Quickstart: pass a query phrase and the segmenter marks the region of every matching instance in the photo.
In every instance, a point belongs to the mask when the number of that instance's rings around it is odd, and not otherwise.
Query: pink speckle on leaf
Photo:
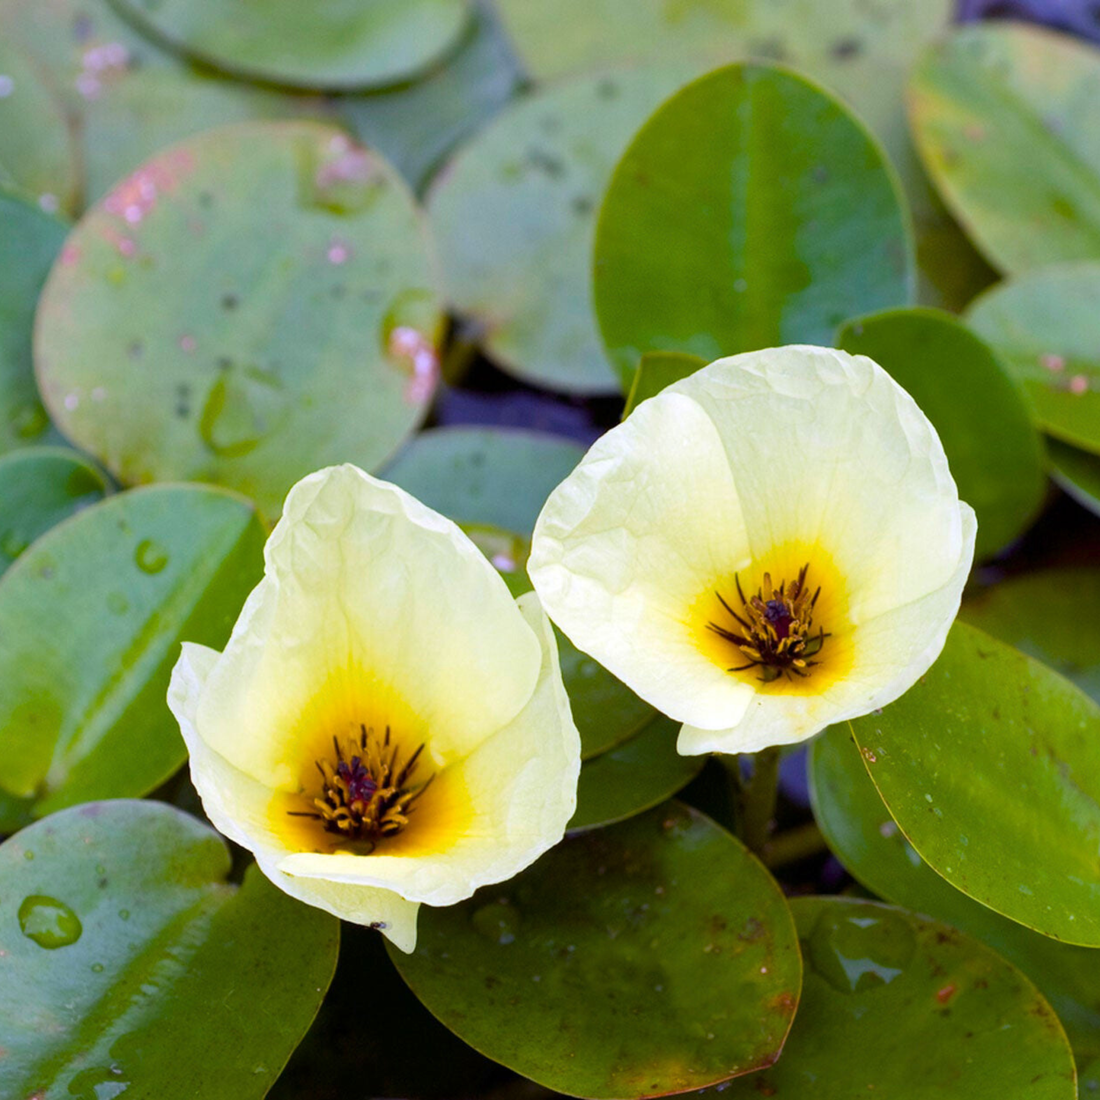
[[[439,374],[439,357],[436,348],[421,332],[408,326],[397,326],[390,334],[388,350],[393,357],[404,360],[412,367],[412,377],[406,391],[406,398],[411,402],[420,403],[428,399],[433,391]]]
[[[1046,369],[1052,372],[1059,372],[1064,370],[1065,366],[1065,359],[1060,355],[1050,353],[1040,356],[1040,363]]]
[[[345,263],[351,256],[351,249],[345,242],[333,239],[327,251],[327,258],[329,262],[335,265],[340,265]]]
[[[118,250],[121,255],[128,257],[133,256],[136,250],[135,241],[131,238],[125,237],[121,237],[118,242]]]
[[[1082,374],[1077,374],[1072,377],[1069,383],[1069,388],[1070,392],[1076,395],[1084,394],[1089,388],[1089,382],[1087,377]]]
[[[189,353],[194,351],[196,347],[196,339],[191,335],[184,335],[180,337],[179,344],[180,348],[185,352]]]

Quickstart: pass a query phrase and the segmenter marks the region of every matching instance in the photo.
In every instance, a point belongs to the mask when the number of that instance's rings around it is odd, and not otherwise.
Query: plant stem
[[[811,822],[778,834],[767,843],[764,853],[764,861],[769,868],[779,868],[823,852],[828,848],[821,832],[816,823]]]
[[[769,839],[771,826],[777,804],[780,751],[779,747],[770,747],[754,754],[753,776],[742,792],[741,837],[747,847],[762,858]]]

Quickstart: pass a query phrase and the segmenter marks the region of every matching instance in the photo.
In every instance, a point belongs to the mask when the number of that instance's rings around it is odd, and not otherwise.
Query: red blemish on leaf
[[[957,991],[957,987],[953,984],[948,984],[940,989],[936,995],[937,1001],[941,1004],[947,1004]]]

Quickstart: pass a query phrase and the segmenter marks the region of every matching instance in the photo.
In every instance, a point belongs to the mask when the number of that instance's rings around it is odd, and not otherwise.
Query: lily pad
[[[1045,431],[1070,444],[1100,454],[1100,316],[1095,306],[1100,294],[1100,262],[1078,262],[1056,265],[1030,272],[997,285],[974,302],[967,315],[968,324],[995,348],[1010,371],[1023,383],[1037,420]]]
[[[106,195],[115,184],[168,145],[222,124],[323,115],[324,111],[320,98],[293,96],[177,66],[125,68],[116,78],[107,80],[83,106],[81,127],[86,201],[94,203]]]
[[[569,824],[569,830],[588,829],[624,820],[660,804],[675,794],[698,774],[706,762],[705,756],[681,756],[675,751],[679,724],[659,714],[652,716],[642,729],[623,742],[584,762],[579,779],[577,809]],[[566,685],[573,700],[573,690],[567,681]]]
[[[38,537],[71,515],[101,500],[110,491],[105,478],[98,469],[75,452],[57,448],[26,448],[0,457],[0,575]]]
[[[1061,488],[1081,505],[1093,513],[1100,515],[1100,456],[1068,446],[1055,440],[1049,440],[1048,445],[1048,457],[1052,477]]]
[[[689,376],[706,364],[705,360],[699,357],[676,352],[651,352],[642,356],[632,382],[623,413],[624,421],[638,404],[662,391],[666,387]]]
[[[68,231],[64,223],[17,197],[0,192],[0,453],[49,439],[50,422],[35,385],[32,360],[32,333],[36,306],[43,283]]]
[[[1100,951],[1064,944],[1033,931],[992,911],[951,886],[922,861],[889,815],[845,726],[831,728],[811,744],[809,766],[814,815],[832,850],[860,883],[886,900],[935,917],[982,941],[1024,972],[1050,1002],[1066,1030],[1077,1059],[1100,1055]]]
[[[194,57],[239,76],[306,89],[349,89],[392,84],[412,79],[451,49],[465,28],[469,14],[466,0],[315,0],[305,5],[296,0],[268,0],[261,8],[242,0],[115,0],[135,23]]]
[[[776,883],[737,840],[695,811],[672,802],[639,818],[567,839],[513,881],[483,889],[459,906],[421,909],[416,953],[389,952],[406,982],[434,1015],[482,1053],[547,1087],[579,1097],[637,1098],[701,1087],[771,1063],[780,1051],[798,1001],[801,964],[789,910]]]
[[[488,356],[507,372],[535,385],[578,393],[614,392],[620,387],[603,351],[592,310],[591,261],[597,209],[617,159],[635,132],[660,103],[702,68],[684,61],[678,65],[654,65],[579,77],[538,91],[510,105],[451,160],[429,195],[429,210],[451,301],[457,310],[472,319]]]
[[[1100,257],[1100,135],[1095,124],[1095,105],[1100,95],[1100,55],[1093,46],[1032,25],[992,22],[961,27],[927,50],[914,69],[909,89],[912,130],[926,167],[947,204],[994,267],[1012,275],[1058,261]]]
[[[1100,568],[1063,568],[1046,570],[1009,578],[987,588],[974,590],[963,603],[960,613],[962,619],[1052,667],[1100,703]]]
[[[379,475],[398,485],[434,509],[462,524],[486,524],[529,537],[548,494],[571,472],[585,452],[583,447],[563,438],[539,432],[490,428],[451,427],[427,430],[414,438]]]
[[[960,497],[974,508],[978,522],[976,557],[987,557],[1020,535],[1035,517],[1047,492],[1043,446],[1018,383],[1008,375],[989,346],[950,314],[928,309],[888,311],[848,322],[837,335],[837,346],[853,354],[867,355],[881,365],[916,401],[940,435]]]
[[[882,712],[855,720],[851,725],[875,785],[897,823],[920,856],[953,885],[999,913],[1058,940],[1090,947],[1100,946],[1100,871],[1095,860],[1100,838],[1100,706],[1053,670],[969,625],[957,622],[937,663],[909,692]]]
[[[171,775],[186,758],[185,747],[164,699],[182,639],[222,648],[245,598],[261,577],[265,532],[249,502],[222,490],[197,486],[159,486],[120,494],[87,509],[37,539],[0,580],[0,788],[20,798],[34,797],[37,817],[87,799],[145,794]]]
[[[115,188],[76,228],[42,292],[34,350],[40,387],[62,430],[125,483],[191,478],[226,485],[254,498],[265,515],[277,516],[290,485],[319,466],[348,460],[370,470],[382,464],[424,415],[437,375],[436,339],[442,320],[422,219],[403,183],[386,163],[333,128],[302,122],[240,124],[209,131],[162,152]]]
[[[837,100],[793,72],[759,64],[742,64],[718,70],[688,85],[664,104],[642,128],[618,164],[600,212],[595,249],[595,305],[604,343],[625,386],[645,351],[679,351],[713,359],[738,352],[790,343],[828,344],[837,326],[850,316],[909,302],[913,291],[912,241],[895,178],[874,139]]]
[[[1025,976],[984,946],[948,926],[901,910],[858,899],[796,898],[792,903],[806,964],[803,998],[790,1038],[778,1064],[762,1073],[734,1083],[727,1097],[835,1100],[870,1095],[909,1100],[940,1095],[978,1100],[1028,1096],[1029,1100],[1076,1100],[1076,1071],[1064,1032],[1049,1005]]]
[[[78,175],[72,140],[60,103],[40,78],[33,64],[10,36],[6,35],[0,39],[0,187],[19,191],[49,207],[73,210],[78,188]]]
[[[512,98],[521,80],[520,68],[492,5],[486,0],[473,6],[471,30],[445,62],[411,85],[364,94],[342,96],[331,103],[338,116],[362,142],[385,155],[419,193],[452,149],[478,130]]]
[[[4,997],[0,1003],[0,1027],[6,1052],[0,1062],[0,1091],[6,1096],[60,1100],[74,1096],[108,1098],[128,1093],[172,1100],[263,1098],[311,1023],[331,979],[336,961],[340,924],[324,912],[292,901],[252,868],[239,889],[224,882],[231,863],[224,843],[211,829],[163,803],[122,801],[81,805],[33,825],[0,847],[0,948],[4,953]]]

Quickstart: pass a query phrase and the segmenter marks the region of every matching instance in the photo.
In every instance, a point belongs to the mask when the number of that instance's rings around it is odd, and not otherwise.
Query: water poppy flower
[[[561,678],[553,632],[533,592],[514,602],[496,571],[458,528],[399,489],[348,465],[314,473],[293,487],[265,551],[265,577],[249,597],[223,653],[187,643],[173,673],[168,699],[189,749],[192,778],[213,825],[254,854],[262,871],[285,892],[347,920],[375,926],[406,952],[414,948],[419,904],[448,905],[470,896],[479,886],[510,878],[559,840],[574,810],[581,747]]]
[[[602,437],[547,501],[535,529],[528,572],[548,614],[571,640],[653,705],[683,724],[677,747],[682,754],[747,752],[803,740],[831,723],[869,713],[902,695],[937,658],[956,613],[973,555],[976,524],[972,508],[960,502],[938,435],[912,399],[872,360],[828,349],[797,346],[748,353],[716,361],[643,403],[621,424]]]

